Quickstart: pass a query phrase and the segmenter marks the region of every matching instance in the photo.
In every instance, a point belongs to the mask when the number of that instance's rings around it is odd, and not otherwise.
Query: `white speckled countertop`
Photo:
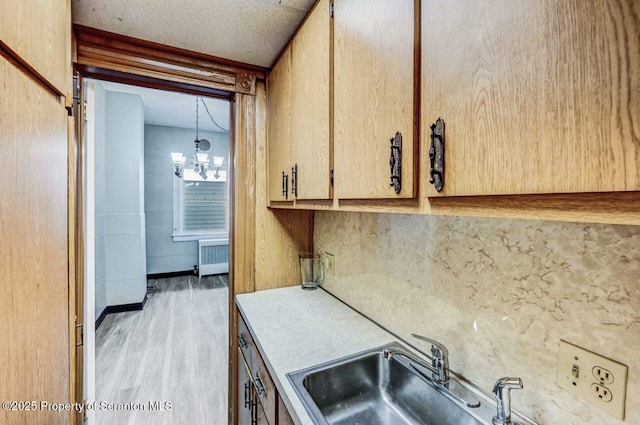
[[[398,339],[321,289],[313,291],[304,291],[298,286],[238,295],[235,302],[245,318],[278,391],[296,424],[301,425],[312,425],[313,423],[286,376],[287,373],[295,371],[386,344]]]

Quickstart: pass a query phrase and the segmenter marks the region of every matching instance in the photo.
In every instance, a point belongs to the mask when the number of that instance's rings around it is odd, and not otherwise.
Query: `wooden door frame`
[[[256,82],[265,78],[266,69],[77,25],[74,25],[73,56],[74,67],[80,76],[158,89],[226,99],[230,102],[230,157],[229,172],[231,179],[229,245],[230,253],[229,287],[229,390],[229,424],[235,424],[236,387],[235,368],[237,360],[234,341],[237,327],[234,311],[234,297],[236,293],[251,292],[255,289],[254,274],[255,192]],[[84,287],[82,258],[84,254],[82,220],[82,197],[83,183],[81,177],[82,133],[79,132],[69,153],[69,201],[70,241],[73,245],[74,261],[70,262],[76,280],[70,294],[70,318],[75,318],[78,297]],[[82,402],[81,386],[76,386],[76,379],[82,380],[82,369],[78,372],[75,351],[78,336],[74,333],[71,349],[71,367],[77,374],[71,374],[72,386],[71,400]],[[80,418],[72,414],[71,423],[75,425]],[[82,122],[76,124],[76,132],[81,128]],[[258,82],[263,88],[265,82]]]
[[[68,200],[69,288],[69,324],[70,346],[70,402],[83,403],[83,374],[84,366],[83,345],[84,289],[84,236],[83,232],[84,222],[82,213],[84,200],[83,191],[83,181],[84,165],[80,158],[84,156],[82,138],[84,127],[84,116],[81,106],[84,100],[81,96],[82,76],[74,71],[72,98],[67,102],[71,115],[69,119],[68,136]],[[72,425],[82,423],[83,415],[76,410],[70,410],[70,421]]]

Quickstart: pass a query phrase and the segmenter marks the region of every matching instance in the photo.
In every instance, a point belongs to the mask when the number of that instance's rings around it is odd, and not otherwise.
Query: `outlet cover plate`
[[[628,367],[620,363],[562,340],[559,347],[559,357],[557,379],[558,385],[591,405],[597,407],[618,418],[624,420]],[[608,375],[596,376],[604,370]]]
[[[326,267],[326,273],[332,276],[335,272],[335,258],[333,254],[326,252],[324,252],[325,260],[324,262]]]

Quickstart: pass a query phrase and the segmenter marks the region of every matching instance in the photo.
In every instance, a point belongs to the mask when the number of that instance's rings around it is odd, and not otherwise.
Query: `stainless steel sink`
[[[315,424],[320,425],[334,424],[339,425],[483,425],[490,424],[494,408],[485,403],[475,408],[470,408],[459,403],[443,392],[421,372],[412,361],[403,356],[384,356],[384,350],[410,354],[401,344],[393,343],[381,347],[292,373],[287,375]]]

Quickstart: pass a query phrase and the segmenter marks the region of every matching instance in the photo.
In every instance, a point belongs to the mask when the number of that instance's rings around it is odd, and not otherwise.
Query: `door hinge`
[[[333,185],[334,183],[334,171],[332,168],[330,171],[330,184]]]
[[[83,103],[82,108],[83,114],[83,119],[86,123],[87,120],[87,116],[88,102],[85,100]]]
[[[74,74],[72,77],[72,101],[71,106],[66,107],[69,116],[75,116],[77,113],[75,106],[79,104],[79,74]]]
[[[79,74],[77,73],[73,75],[72,80],[72,93],[73,99],[76,104],[80,104],[80,81]]]
[[[329,13],[330,17],[334,18],[334,4],[332,1],[329,5]]]
[[[75,327],[76,331],[76,347],[83,346],[84,331],[83,330],[83,323],[76,323]]]

